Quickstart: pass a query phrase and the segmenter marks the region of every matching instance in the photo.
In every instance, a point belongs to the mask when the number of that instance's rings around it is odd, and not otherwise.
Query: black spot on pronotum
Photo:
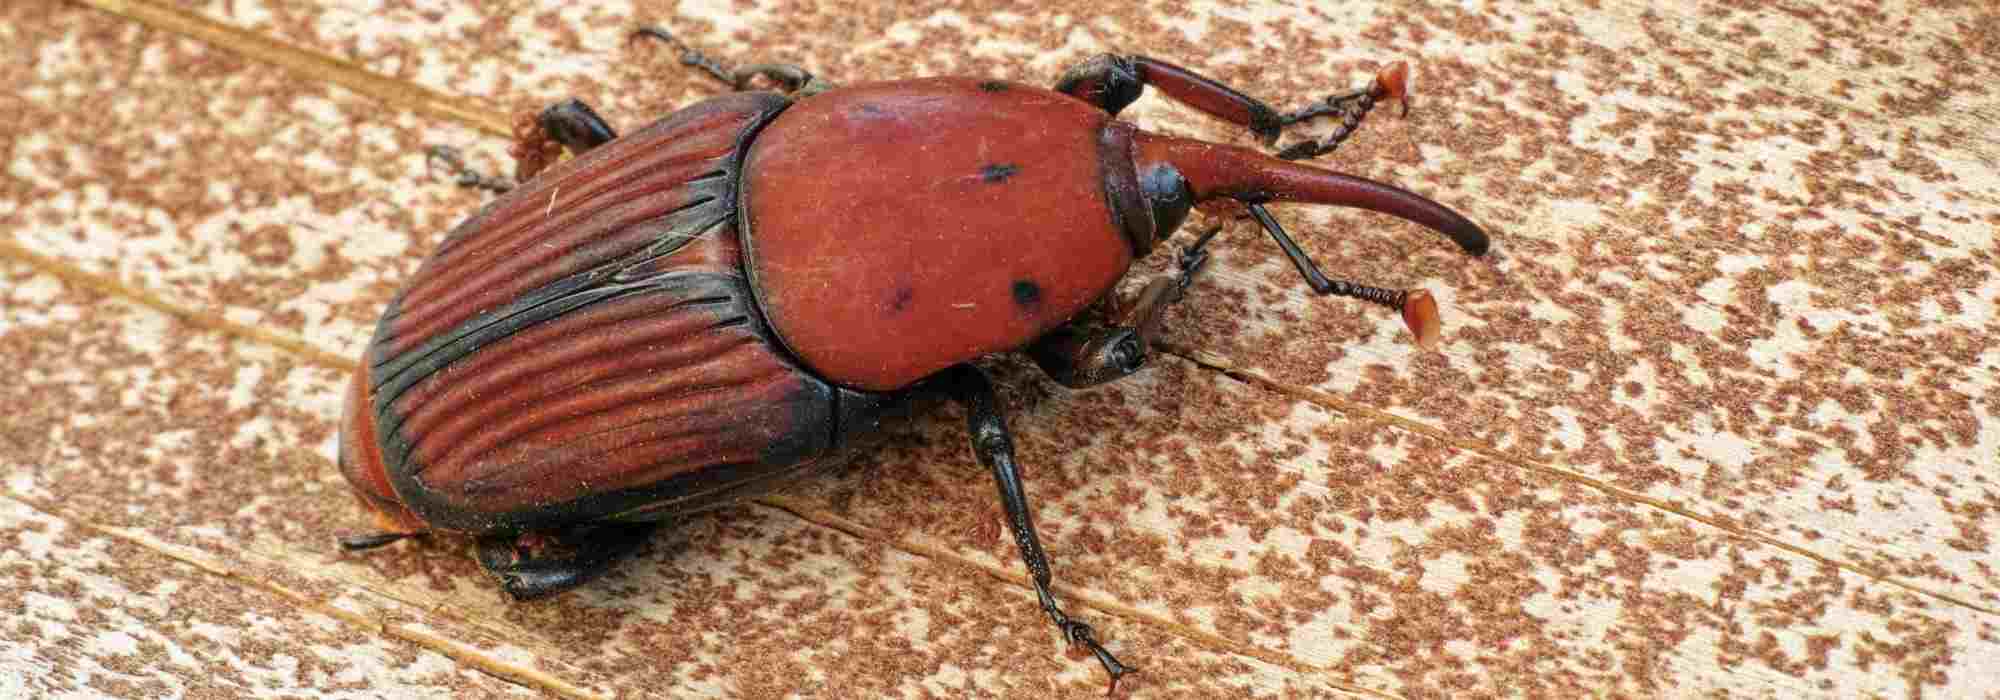
[[[904,286],[898,288],[894,293],[888,304],[888,309],[891,314],[903,312],[909,307],[914,295],[914,290],[910,287]]]
[[[1031,308],[1039,304],[1041,297],[1041,291],[1038,285],[1032,280],[1015,280],[1012,286],[1012,295],[1016,304],[1025,308]]]
[[[1009,87],[1008,84],[1002,81],[994,80],[988,80],[979,83],[978,86],[983,91],[996,93],[1008,91]]]
[[[985,182],[992,183],[1002,182],[1021,171],[1018,165],[1011,164],[992,164],[984,167],[980,173]]]

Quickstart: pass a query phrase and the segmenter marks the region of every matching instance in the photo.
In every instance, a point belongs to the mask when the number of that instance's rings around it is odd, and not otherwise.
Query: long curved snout
[[[1352,207],[1392,215],[1426,226],[1452,239],[1463,250],[1478,257],[1490,249],[1490,238],[1482,228],[1458,212],[1424,196],[1390,184],[1276,158],[1251,149],[1140,132],[1133,138],[1142,173],[1153,163],[1166,163],[1178,170],[1187,181],[1197,201],[1230,197],[1252,204],[1272,202],[1300,202]]]

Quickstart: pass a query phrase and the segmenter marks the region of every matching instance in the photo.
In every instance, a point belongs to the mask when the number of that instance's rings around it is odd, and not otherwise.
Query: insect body
[[[1132,262],[1169,238],[1199,202],[1236,199],[1274,237],[1315,290],[1398,307],[1423,346],[1436,342],[1438,321],[1431,297],[1326,279],[1262,206],[1283,201],[1350,205],[1396,215],[1441,231],[1474,255],[1489,245],[1482,229],[1446,207],[1401,189],[1237,147],[1151,134],[1114,118],[1146,86],[1273,140],[1289,122],[1327,115],[1346,117],[1334,138],[1287,147],[1279,156],[1308,157],[1331,150],[1378,100],[1402,96],[1400,64],[1367,88],[1288,115],[1172,65],[1141,57],[1101,56],[1067,73],[1054,90],[989,79],[933,78],[835,88],[795,67],[760,65],[733,72],[689,50],[682,58],[741,88],[756,74],[776,79],[789,92],[741,91],[707,100],[622,137],[581,102],[561,102],[526,122],[516,151],[524,179],[454,231],[387,308],[352,387],[342,427],[340,466],[364,502],[380,516],[385,533],[342,540],[356,550],[435,530],[479,536],[479,560],[511,595],[528,599],[582,584],[637,547],[656,526],[826,468],[927,396],[945,396],[966,406],[974,451],[996,478],[1009,523],[1046,611],[1070,641],[1086,646],[1116,679],[1128,671],[1050,594],[1050,562],[1037,538],[1002,410],[988,378],[969,362],[996,352],[1023,351],[1063,384],[1081,388],[1127,376],[1143,364],[1162,309],[1177,300],[1203,264],[1212,231],[1183,252],[1177,273],[1149,283],[1136,302],[1103,323],[1082,313],[1106,299]],[[562,149],[576,157],[549,166]]]

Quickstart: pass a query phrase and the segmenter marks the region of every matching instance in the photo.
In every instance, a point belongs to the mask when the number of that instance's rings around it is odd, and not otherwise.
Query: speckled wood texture
[[[634,27],[660,22],[718,57],[796,62],[836,82],[964,73],[1045,84],[1098,51],[1138,52],[1185,65],[1287,109],[1361,84],[1390,61],[1412,63],[1412,111],[1379,110],[1323,166],[1401,184],[1458,208],[1494,232],[1495,254],[1471,260],[1428,231],[1381,215],[1300,206],[1273,210],[1331,274],[1434,292],[1446,317],[1439,349],[1419,351],[1391,312],[1312,295],[1254,226],[1225,221],[1209,271],[1167,316],[1163,352],[1132,380],[1087,391],[1062,390],[1019,360],[994,360],[1061,596],[1140,672],[1120,690],[1134,697],[1927,697],[2000,698],[1999,428],[2000,12],[1989,2],[1388,2],[950,3],[927,7],[850,0],[713,3],[221,2],[7,0],[0,13],[0,519],[0,697],[1098,697],[1105,677],[1042,617],[955,408],[922,418],[840,472],[667,530],[603,580],[543,603],[506,601],[453,537],[342,555],[332,538],[372,527],[332,464],[343,387],[383,305],[449,229],[484,200],[425,169],[424,148],[452,144],[483,168],[503,167],[509,115],[575,95],[627,130],[718,90],[663,46],[627,41]],[[1151,130],[1249,146],[1250,135],[1149,95],[1125,114]],[[1164,251],[1135,266],[1125,292],[1170,267]]]

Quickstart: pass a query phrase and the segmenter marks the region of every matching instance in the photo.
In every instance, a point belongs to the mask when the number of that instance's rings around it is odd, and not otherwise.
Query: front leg
[[[681,52],[679,59],[683,65],[700,69],[711,77],[739,91],[748,90],[755,78],[761,76],[781,86],[786,94],[794,98],[802,98],[832,89],[836,85],[818,78],[796,64],[760,63],[731,68],[684,43],[663,27],[656,26],[639,29],[632,34],[632,38],[648,38],[663,41]]]
[[[1398,62],[1383,70],[1368,87],[1333,96],[1288,113],[1279,113],[1263,102],[1216,81],[1173,64],[1143,56],[1100,54],[1066,71],[1054,89],[1099,106],[1114,116],[1138,98],[1148,84],[1158,88],[1168,97],[1204,113],[1248,129],[1267,145],[1274,143],[1285,126],[1323,116],[1339,116],[1343,122],[1332,135],[1319,141],[1305,140],[1280,150],[1278,157],[1290,160],[1315,157],[1332,151],[1356,129],[1364,116],[1381,100],[1399,99],[1407,112],[1407,64]]]
[[[1097,658],[1110,675],[1111,690],[1115,692],[1119,678],[1136,670],[1124,665],[1096,640],[1094,631],[1089,625],[1069,616],[1058,605],[1050,589],[1052,574],[1048,557],[1041,544],[1031,517],[1019,467],[1015,460],[1012,441],[998,397],[990,381],[980,369],[962,363],[942,371],[932,381],[933,385],[965,408],[973,447],[980,461],[992,471],[1017,547],[1030,574],[1041,607],[1070,642],[1084,647]]]
[[[1183,298],[1186,290],[1208,259],[1204,247],[1222,228],[1217,225],[1200,236],[1192,246],[1180,254],[1177,274],[1155,279],[1142,290],[1134,304],[1112,312],[1113,326],[1087,326],[1073,322],[1057,328],[1028,346],[1024,351],[1052,378],[1069,388],[1084,388],[1110,382],[1132,374],[1143,366],[1158,333],[1165,308]]]

